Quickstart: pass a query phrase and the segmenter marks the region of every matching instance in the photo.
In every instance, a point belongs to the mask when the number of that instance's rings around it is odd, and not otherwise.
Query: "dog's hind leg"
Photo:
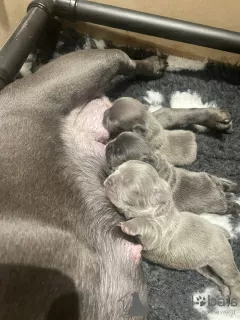
[[[225,285],[221,278],[220,278],[216,275],[213,272],[209,266],[204,266],[206,267],[201,267],[196,270],[207,279],[213,282],[218,286],[221,291],[223,296],[226,297],[228,297],[230,293],[230,292],[229,288]]]
[[[226,241],[224,247],[222,247],[221,258],[219,255],[219,258],[215,260],[209,261],[209,265],[215,274],[223,280],[224,284],[230,288],[231,295],[231,299],[233,298],[237,299],[238,302],[240,302],[240,274],[235,263],[231,247],[229,243],[227,242]]]
[[[163,108],[152,113],[164,128],[169,129],[180,128],[181,126],[188,125],[198,124],[199,125],[204,126],[210,129],[222,132],[229,132],[232,130],[231,115],[226,111],[218,108],[214,108],[210,107],[211,108],[193,108],[189,109],[185,108],[181,109]]]

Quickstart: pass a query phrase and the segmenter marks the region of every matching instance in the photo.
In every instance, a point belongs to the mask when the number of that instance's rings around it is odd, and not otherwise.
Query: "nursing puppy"
[[[189,131],[179,130],[173,131],[165,130],[155,117],[150,113],[144,105],[137,100],[132,98],[120,98],[114,102],[111,108],[105,111],[103,119],[103,124],[110,134],[111,137],[125,131],[131,131],[140,133],[145,135],[146,140],[149,142],[152,148],[160,150],[165,154],[169,162],[175,165],[179,165],[180,166],[189,164],[196,160],[197,146],[194,134]]]
[[[211,223],[200,217],[188,212],[179,212],[175,206],[169,186],[167,182],[160,178],[156,170],[150,165],[140,161],[131,160],[126,162],[118,167],[118,169],[107,178],[104,183],[107,195],[110,200],[125,216],[128,221],[119,224],[123,232],[132,236],[138,236],[143,248],[143,256],[147,259],[155,263],[159,263],[165,266],[177,269],[194,269],[217,284],[221,290],[224,296],[228,296],[230,288],[231,297],[240,300],[240,274],[235,263],[231,247],[228,241],[229,235],[225,229]]]
[[[136,99],[124,97],[115,101],[111,108],[105,111],[103,119],[103,125],[109,132],[112,137],[124,131],[132,131],[137,132],[145,136],[146,140],[150,143],[153,148],[160,149],[166,156],[170,163],[180,166],[190,164],[196,159],[197,147],[195,136],[192,131],[180,130],[169,131],[164,129],[179,128],[183,125],[195,123],[205,126],[209,128],[224,132],[228,132],[231,128],[231,118],[229,114],[223,110],[212,108],[203,115],[203,114],[196,116],[199,110],[194,109],[194,112],[190,111],[165,108],[153,115],[147,110],[146,106],[137,100]]]
[[[106,145],[106,160],[108,164],[108,173],[110,173],[120,165],[129,160],[139,160],[150,163],[156,170],[161,178],[168,182],[171,188],[176,208],[180,211],[189,211],[198,214],[205,212],[223,214],[234,211],[234,203],[231,203],[227,198],[225,192],[233,192],[237,190],[238,186],[237,184],[226,179],[222,179],[204,172],[193,172],[180,168],[176,168],[171,164],[170,164],[162,151],[157,150],[153,151],[144,138],[136,133],[130,132],[123,132]]]

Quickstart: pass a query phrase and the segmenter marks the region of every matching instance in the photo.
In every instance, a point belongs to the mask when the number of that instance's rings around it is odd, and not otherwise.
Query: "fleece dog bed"
[[[123,96],[133,97],[151,106],[151,111],[161,108],[200,108],[212,106],[224,108],[232,114],[234,133],[225,135],[214,135],[208,132],[197,134],[198,151],[197,160],[187,169],[195,171],[204,171],[240,182],[240,67],[216,64],[207,61],[203,62],[190,60],[178,57],[168,56],[167,60],[169,65],[163,77],[155,80],[139,79],[128,83],[112,92],[110,98],[114,99]],[[169,270],[153,264],[143,261],[143,267],[149,290],[150,315],[149,320],[218,320],[240,320],[240,306],[228,306],[226,301],[222,300],[218,288],[212,283],[193,271],[181,271]],[[76,33],[74,30],[66,29],[61,31],[55,50],[51,55],[51,59],[75,50],[101,49],[117,47],[108,41],[93,39],[85,35]],[[231,233],[231,242],[236,262],[240,269],[240,215],[233,216],[229,215],[222,216],[206,214],[205,218],[226,228]],[[34,71],[42,64],[46,62],[46,58],[41,51],[31,54],[23,66],[18,77],[25,76]],[[129,54],[131,58],[140,59],[154,54],[153,52],[123,47],[124,51]],[[236,198],[236,202],[240,203],[240,199]],[[198,130],[203,128],[194,128]]]

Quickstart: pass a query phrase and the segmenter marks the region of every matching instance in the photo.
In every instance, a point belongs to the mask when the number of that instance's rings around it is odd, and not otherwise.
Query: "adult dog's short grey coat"
[[[91,50],[83,52],[75,52],[57,59],[27,78],[14,82],[0,92],[0,241],[0,319],[32,319],[36,320],[51,319],[118,320],[124,317],[120,299],[125,295],[130,302],[131,293],[138,292],[142,303],[146,301],[146,291],[139,264],[132,260],[129,253],[134,245],[116,226],[122,219],[106,198],[101,177],[101,168],[104,164],[104,153],[100,141],[108,136],[101,126],[101,112],[90,105],[96,98],[100,99],[97,103],[104,104],[101,98],[106,90],[122,75],[131,76],[141,73],[148,75],[159,75],[164,68],[164,61],[155,57],[139,62],[134,62],[123,52],[116,50]],[[198,124],[199,112],[193,110],[191,120]],[[179,124],[179,116],[172,114],[170,126],[175,123]],[[201,120],[209,117],[205,110],[201,110]],[[182,123],[190,121],[183,117]],[[92,108],[92,114],[85,115]]]

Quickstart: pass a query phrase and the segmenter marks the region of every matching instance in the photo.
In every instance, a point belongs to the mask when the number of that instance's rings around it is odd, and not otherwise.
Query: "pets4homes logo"
[[[192,297],[192,303],[193,305],[197,305],[201,307],[207,306],[209,307],[213,307],[217,306],[222,307],[226,307],[230,306],[233,307],[237,307],[238,305],[237,299],[233,298],[234,299],[226,298],[226,299],[219,297],[211,297],[209,294],[207,297],[202,295],[200,295],[196,297]]]

